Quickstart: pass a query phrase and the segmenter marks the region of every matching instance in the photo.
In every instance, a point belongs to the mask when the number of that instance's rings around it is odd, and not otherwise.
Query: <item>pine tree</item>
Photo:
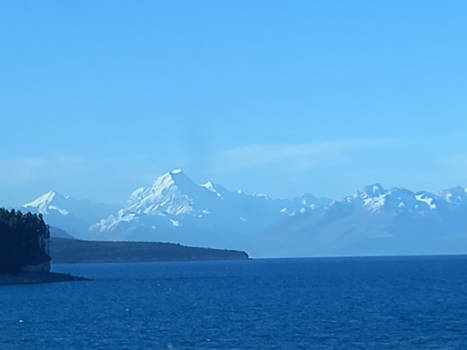
[[[21,268],[27,265],[36,265],[50,261],[50,257],[46,249],[50,235],[48,227],[45,223],[42,216],[29,213],[23,214],[19,211],[13,210],[10,211],[0,208],[0,273],[10,273],[19,272]]]

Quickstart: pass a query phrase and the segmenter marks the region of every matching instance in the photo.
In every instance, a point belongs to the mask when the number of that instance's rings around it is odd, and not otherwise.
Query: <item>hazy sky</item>
[[[157,175],[178,166],[197,182],[213,179],[229,188],[268,193],[276,197],[288,197],[307,192],[339,198],[367,184],[377,182],[389,187],[398,186],[435,191],[456,185],[467,185],[467,4],[463,1],[120,1],[11,1],[0,3],[0,106],[1,126],[0,149],[0,197],[4,205],[18,204],[51,189],[83,198],[107,202],[122,202],[135,187],[150,183]]]

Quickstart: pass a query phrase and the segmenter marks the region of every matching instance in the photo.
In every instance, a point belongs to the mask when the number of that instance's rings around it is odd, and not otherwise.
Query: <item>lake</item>
[[[54,265],[53,270],[93,278],[93,281],[0,287],[0,349],[58,349],[62,350],[85,349],[358,349],[366,350],[395,349],[467,349],[467,256],[439,257],[340,258],[290,259],[272,259],[240,261]]]

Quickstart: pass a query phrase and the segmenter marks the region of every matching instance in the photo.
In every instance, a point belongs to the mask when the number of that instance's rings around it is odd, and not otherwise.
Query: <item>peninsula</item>
[[[247,253],[243,251],[216,249],[184,246],[179,244],[170,243],[150,242],[110,241],[89,241],[65,238],[51,237],[50,252],[53,264],[68,263],[100,263],[123,262],[145,262],[168,261],[188,261],[211,260],[244,260],[249,258]]]

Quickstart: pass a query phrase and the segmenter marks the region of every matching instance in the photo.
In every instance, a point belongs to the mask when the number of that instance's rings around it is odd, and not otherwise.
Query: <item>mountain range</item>
[[[295,199],[274,199],[262,194],[247,194],[240,191],[230,191],[220,185],[210,182],[195,184],[181,169],[175,169],[159,177],[149,186],[136,189],[122,206],[99,204],[50,192],[24,205],[23,210],[42,213],[47,223],[61,229],[78,238],[99,240],[158,241],[173,242],[190,245],[247,250],[251,256],[312,256],[467,253],[467,188],[458,187],[435,194],[428,192],[415,192],[400,188],[386,189],[377,184],[368,186],[338,201],[306,194]]]

